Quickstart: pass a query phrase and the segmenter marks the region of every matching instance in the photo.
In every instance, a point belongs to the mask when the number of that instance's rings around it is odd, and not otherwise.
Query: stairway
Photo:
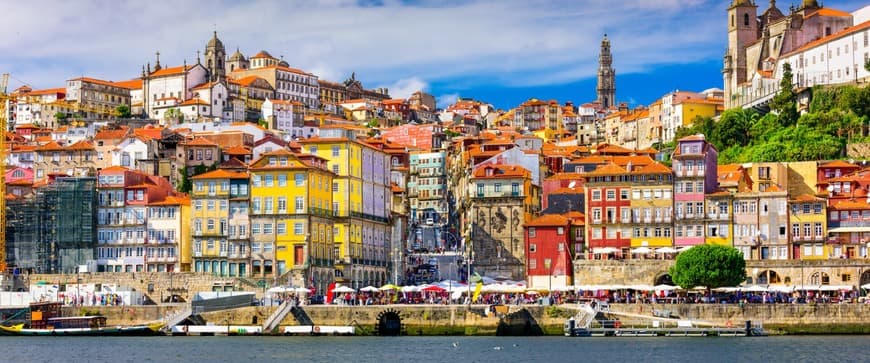
[[[186,306],[186,307],[173,316],[167,320],[166,324],[164,327],[165,330],[171,330],[172,327],[179,324],[188,318],[193,314],[192,306]]]
[[[263,325],[263,332],[266,333],[270,332],[276,328],[283,321],[287,314],[291,312],[295,306],[295,303],[291,302],[291,300],[285,300],[269,318],[267,318]]]

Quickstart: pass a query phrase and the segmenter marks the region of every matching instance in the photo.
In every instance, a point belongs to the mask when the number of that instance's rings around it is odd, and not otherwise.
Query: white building
[[[304,121],[304,111],[305,107],[302,103],[297,101],[275,100],[266,99],[262,106],[262,116],[270,125],[272,129],[278,130],[293,137],[302,134]]]
[[[151,72],[143,76],[143,103],[145,107],[145,113],[152,118],[161,119],[164,112],[170,108],[178,107],[181,103],[194,97],[192,88],[207,82],[207,70],[200,63],[195,65],[164,68]]]

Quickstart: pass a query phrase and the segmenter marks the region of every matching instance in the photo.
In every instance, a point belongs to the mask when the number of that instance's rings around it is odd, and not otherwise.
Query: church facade
[[[864,55],[868,48],[863,40],[832,48],[831,42],[867,26],[866,20],[844,11],[823,7],[815,0],[803,0],[799,7],[792,6],[786,14],[778,9],[775,0],[770,0],[767,9],[759,13],[756,3],[750,0],[733,0],[727,11],[728,33],[728,46],[723,63],[724,98],[726,108],[763,106],[778,91],[785,61],[790,64],[796,87],[810,87],[816,84],[833,84],[857,80],[864,68]],[[826,49],[815,54],[805,54],[808,50],[820,47]],[[844,77],[847,68],[850,78]],[[842,62],[836,59],[843,56]],[[841,77],[835,77],[839,71]]]

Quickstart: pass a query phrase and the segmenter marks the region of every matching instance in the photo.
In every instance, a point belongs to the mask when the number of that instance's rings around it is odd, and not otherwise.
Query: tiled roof
[[[473,174],[474,178],[509,178],[524,177],[529,175],[529,171],[520,166],[507,164],[508,165],[488,165],[482,166],[476,169]],[[493,171],[491,175],[487,175],[487,170],[491,170]]]
[[[183,145],[188,146],[218,146],[218,145],[204,138],[201,137],[197,137],[190,141],[183,143]]]
[[[36,151],[61,151],[64,149],[57,142],[53,141],[49,141],[49,142],[36,148]]]
[[[139,90],[143,88],[143,83],[142,79],[134,79],[132,80],[116,82],[115,84],[119,87],[126,88],[132,90]]]
[[[163,68],[158,71],[155,71],[150,74],[151,77],[155,77],[175,75],[181,74],[186,71],[192,69],[195,65],[190,65],[186,67],[182,66]]]
[[[852,168],[857,169],[861,168],[857,165],[841,160],[836,160],[828,162],[819,165],[819,167],[826,168]]]
[[[231,171],[221,169],[216,170],[212,171],[192,177],[191,179],[195,180],[210,179],[248,179],[249,176],[247,172]]]
[[[558,226],[565,226],[569,224],[569,219],[561,215],[555,214],[545,214],[529,222],[525,223],[525,227],[535,227]]]
[[[103,129],[97,132],[93,139],[97,140],[118,139],[123,138],[128,133],[129,129],[127,126],[122,126],[116,129]]]
[[[94,146],[89,141],[83,140],[75,143],[65,148],[68,150],[94,150]]]
[[[610,163],[605,165],[599,166],[593,171],[583,175],[589,176],[612,175],[616,175],[627,174],[627,170],[613,163]]]
[[[857,33],[866,29],[870,28],[870,21],[867,21],[845,29],[837,33],[814,40],[780,57],[787,57],[813,48],[830,42],[836,39]],[[845,16],[850,16],[847,12]]]

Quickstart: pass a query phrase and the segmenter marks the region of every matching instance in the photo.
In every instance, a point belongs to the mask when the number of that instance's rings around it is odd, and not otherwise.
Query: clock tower
[[[597,91],[597,100],[601,108],[606,109],[612,107],[615,102],[616,93],[615,78],[615,71],[612,67],[612,58],[609,40],[605,34],[601,42],[601,46],[599,58],[598,80]]]

